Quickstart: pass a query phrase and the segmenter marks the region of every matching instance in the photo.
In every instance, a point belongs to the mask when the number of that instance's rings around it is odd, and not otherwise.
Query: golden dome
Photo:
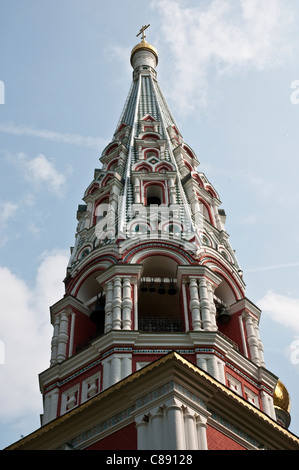
[[[155,55],[158,64],[158,53],[155,47],[148,43],[143,39],[142,41],[135,46],[131,52],[131,65],[132,63],[132,58],[134,53],[140,50],[147,50],[151,52]]]
[[[280,380],[278,380],[274,393],[273,399],[274,401],[274,406],[283,410],[288,413],[290,413],[291,403],[289,394],[286,388]]]

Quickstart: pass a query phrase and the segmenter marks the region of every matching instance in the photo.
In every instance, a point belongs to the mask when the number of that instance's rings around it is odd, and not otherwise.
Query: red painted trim
[[[194,170],[193,169],[191,165],[184,159],[183,158],[184,165],[188,168],[190,172]]]
[[[92,185],[87,194],[92,194],[97,190],[99,189],[99,185],[100,184],[96,183]]]
[[[142,136],[142,140],[145,140],[150,139],[150,142],[153,138],[155,141],[160,140],[160,136],[156,134],[152,133],[146,133],[146,134]]]
[[[231,274],[223,264],[221,264],[219,260],[211,256],[204,255],[199,259],[199,264],[203,265],[203,266],[208,264],[209,263],[215,263],[215,264],[220,267],[218,269],[214,269],[210,268],[213,272],[221,274],[220,275],[220,277],[223,277],[225,281],[226,280],[233,291],[236,299],[237,300],[244,297],[245,293],[241,286],[238,283],[236,279],[234,279]],[[235,287],[233,286],[236,285],[239,292],[240,297],[239,297]],[[234,285],[232,283],[231,279],[233,279]]]
[[[149,158],[147,156],[147,154],[151,152],[152,154],[152,152],[155,153],[155,157],[158,158],[159,158],[159,150],[158,150],[155,148],[147,148],[144,152],[145,159]]]
[[[166,202],[166,190],[167,188],[165,182],[157,181],[149,181],[147,182],[143,182],[143,190],[144,200],[144,204],[146,207],[147,197],[146,195],[148,187],[153,186],[158,186],[162,188],[162,203],[165,204]]]
[[[109,200],[110,194],[106,194],[101,197],[103,198],[98,199],[95,203],[94,209],[93,224],[94,225],[96,224],[97,214],[97,210],[98,206],[104,203],[108,205],[109,207]]]
[[[215,225],[215,223],[213,215],[210,207],[208,203],[202,199],[199,195],[198,197],[198,201],[199,201],[205,206],[207,210],[209,215],[210,222],[214,227]]]
[[[119,144],[111,143],[108,147],[105,153],[105,156],[108,156],[111,152],[117,148]]]
[[[204,189],[204,184],[199,175],[197,174],[192,174],[193,179],[197,181],[200,187]]]
[[[112,173],[108,173],[108,175],[107,173],[101,182],[101,186],[102,188],[106,186],[108,182],[114,178],[114,174]]]
[[[152,245],[151,246],[147,248],[149,252],[145,254],[140,259],[139,257],[139,262],[140,262],[144,259],[150,256],[153,256],[153,250],[161,250],[161,248],[166,250],[170,250],[172,254],[174,252],[175,252],[181,255],[188,263],[189,266],[190,264],[190,260],[184,253],[180,253],[177,251],[175,246],[169,243],[163,242],[164,243],[155,242],[150,244]],[[139,252],[144,250],[144,244],[149,242],[148,241],[144,243],[143,243],[136,247],[134,251],[132,251],[126,262],[129,264],[129,260]],[[174,260],[177,264],[181,264],[181,260],[176,258],[172,255],[169,253],[161,252],[157,252],[157,255],[162,256],[168,257]],[[123,260],[126,256],[126,253],[123,254]],[[195,263],[198,264],[199,266],[199,263]]]
[[[152,167],[150,166],[151,165],[145,162],[143,162],[139,164],[135,169],[135,171],[143,171],[141,170],[145,169],[150,172],[152,171]]]
[[[111,262],[111,259],[109,259],[109,255],[105,256],[93,259],[80,270],[75,277],[69,283],[66,290],[65,296],[70,294],[72,290],[78,281],[78,277],[79,279],[83,274],[86,271],[94,264],[98,264],[102,262],[103,261],[109,261],[112,265],[117,262],[117,259],[112,255],[111,255],[114,259],[114,263]],[[91,274],[96,271],[102,271],[108,268],[104,268],[102,269],[95,269],[90,272],[86,276],[82,281],[83,283],[90,275]]]
[[[117,163],[119,158],[117,156],[115,159],[111,160],[107,166],[107,171],[109,171],[111,167],[114,163]]]
[[[172,166],[171,165],[164,162],[159,163],[156,167],[156,171],[158,172],[162,170],[163,169],[165,169],[167,171],[174,171]]]
[[[205,188],[205,189],[213,198],[217,198],[217,194],[215,192],[211,187],[212,186],[208,185]]]

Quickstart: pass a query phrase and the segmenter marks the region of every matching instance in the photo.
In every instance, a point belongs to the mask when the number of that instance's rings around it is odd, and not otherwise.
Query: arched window
[[[161,186],[154,184],[150,185],[146,188],[146,206],[154,205],[159,205],[163,203],[164,201],[163,194],[163,190]]]
[[[201,211],[203,215],[210,224],[215,225],[213,218],[212,212],[210,207],[208,203],[202,199],[200,197],[198,200],[200,204],[201,208]]]
[[[144,155],[146,159],[153,158],[151,157],[158,158],[159,158],[159,151],[156,149],[147,149],[144,151]]]
[[[109,199],[107,196],[106,198],[100,201],[96,204],[94,215],[94,219],[93,223],[94,225],[105,218],[107,214],[109,206]]]

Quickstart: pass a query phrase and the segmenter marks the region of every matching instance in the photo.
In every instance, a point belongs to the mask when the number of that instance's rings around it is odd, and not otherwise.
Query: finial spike
[[[141,28],[139,33],[135,36],[138,37],[141,33],[142,35],[142,41],[144,41],[146,37],[144,31],[151,25],[149,24],[147,25],[141,27],[143,28]]]

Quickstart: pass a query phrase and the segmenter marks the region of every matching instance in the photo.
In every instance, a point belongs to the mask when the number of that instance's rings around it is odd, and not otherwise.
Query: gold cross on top
[[[149,24],[145,26],[141,26],[143,27],[139,30],[141,31],[135,36],[138,37],[141,33],[142,35],[142,39],[144,42],[146,35],[145,37],[144,31],[151,25]]]

